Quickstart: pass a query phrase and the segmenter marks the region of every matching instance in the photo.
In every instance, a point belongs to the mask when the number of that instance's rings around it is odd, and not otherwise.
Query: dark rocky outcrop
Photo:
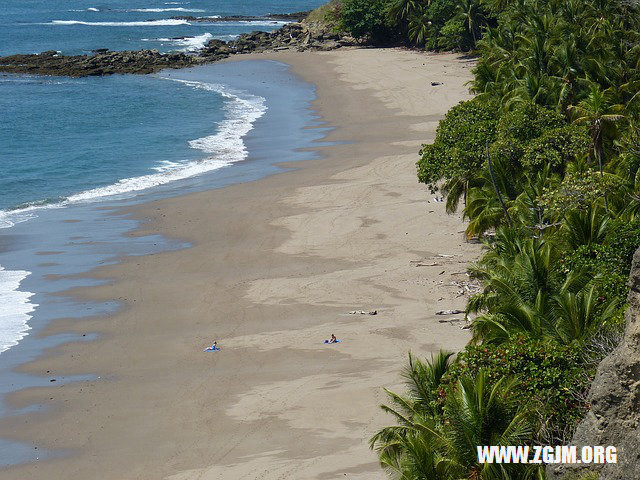
[[[207,23],[232,22],[245,21],[249,22],[254,21],[284,21],[299,22],[305,19],[311,11],[305,11],[303,12],[299,12],[279,14],[270,14],[263,16],[249,16],[239,15],[219,17],[206,17],[184,16],[173,16],[172,19],[183,20],[190,22]]]
[[[47,51],[40,54],[28,55],[13,55],[0,58],[0,71],[14,73],[78,77],[107,75],[119,73],[146,74],[153,73],[166,68],[181,68],[196,65],[196,58],[182,53],[173,53],[163,54],[155,50],[126,51],[116,52],[100,49],[93,55],[63,56],[54,51]]]
[[[617,463],[579,467],[555,466],[548,469],[549,479],[577,478],[570,476],[591,471],[599,472],[599,480],[628,480],[640,478],[640,248],[634,255],[630,276],[629,308],[626,313],[625,335],[620,345],[608,356],[600,364],[589,395],[591,410],[579,425],[572,440],[572,444],[578,446],[578,450],[583,446],[590,445],[617,446]]]
[[[78,55],[72,56],[60,55],[54,51],[48,51],[40,54],[16,55],[0,57],[0,72],[78,77],[117,74],[149,74],[168,68],[183,68],[213,62],[237,54],[293,49],[298,51],[309,50],[331,50],[347,45],[355,45],[355,40],[322,27],[312,26],[302,23],[289,23],[271,33],[258,31],[241,35],[236,39],[229,42],[213,39],[199,51],[191,53],[161,53],[156,50],[124,51],[114,52],[104,49],[94,50],[93,55]]]

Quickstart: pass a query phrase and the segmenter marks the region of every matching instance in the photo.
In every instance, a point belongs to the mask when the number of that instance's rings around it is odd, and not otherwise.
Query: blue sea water
[[[283,13],[307,10],[325,3],[321,0],[201,0],[176,1],[148,0],[3,0],[0,10],[0,55],[20,53],[37,53],[47,50],[57,50],[67,54],[86,53],[98,48],[108,48],[112,50],[133,50],[143,48],[156,48],[163,51],[174,50],[187,50],[210,38],[228,39],[239,34],[256,30],[270,31],[279,26],[282,22],[245,22],[191,23],[170,18],[178,16],[213,17],[236,15],[259,16],[271,13]],[[176,37],[190,37],[181,41]]]
[[[17,366],[39,357],[45,350],[70,341],[91,341],[97,337],[94,333],[43,335],[48,324],[58,318],[81,318],[91,315],[107,316],[121,306],[116,302],[94,303],[63,295],[70,288],[100,284],[85,274],[96,267],[115,263],[124,257],[188,247],[185,243],[155,235],[127,236],[139,223],[119,210],[135,203],[252,180],[283,170],[273,163],[313,158],[313,154],[301,152],[324,134],[316,119],[308,107],[314,96],[314,87],[295,78],[284,64],[266,61],[248,61],[161,72],[146,76],[121,75],[99,78],[70,78],[0,74],[0,416],[25,414],[46,409],[42,404],[15,410],[4,401],[7,394],[23,388],[49,385],[49,378],[17,372]],[[163,51],[190,51],[214,37],[228,39],[245,32],[278,28],[281,22],[191,23],[170,18],[176,15],[210,16],[243,15],[253,16],[306,10],[319,6],[324,0],[193,0],[189,1],[135,0],[3,0],[0,9],[0,55],[56,50],[68,54],[89,53],[96,48],[123,49],[156,48]],[[57,454],[0,437],[0,467]],[[58,382],[97,380],[99,373],[89,372],[85,375],[58,377]]]
[[[218,81],[162,72],[156,75],[142,76],[121,75],[99,78],[69,78],[0,74],[0,254],[0,309],[0,356],[27,335],[30,321],[38,307],[36,291],[26,288],[35,267],[13,253],[19,244],[14,237],[19,228],[28,236],[51,211],[92,203],[110,202],[133,198],[160,188],[189,181],[195,186],[203,175],[213,175],[243,162],[250,154],[246,137],[269,111],[268,98],[254,91],[251,81],[230,74]],[[193,0],[189,1],[131,0],[3,0],[0,10],[0,55],[56,50],[68,54],[88,53],[97,48],[107,48],[112,50],[154,48],[164,51],[190,51],[214,37],[226,39],[254,30],[274,30],[281,22],[239,22],[193,23],[170,18],[179,15],[208,16],[247,15],[251,16],[307,10],[321,5],[324,0]],[[40,249],[47,247],[41,235]]]

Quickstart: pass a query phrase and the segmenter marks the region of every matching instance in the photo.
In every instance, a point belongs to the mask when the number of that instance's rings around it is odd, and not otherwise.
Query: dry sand
[[[382,387],[401,388],[399,373],[409,350],[424,357],[441,348],[460,349],[468,339],[467,332],[435,315],[438,310],[464,307],[465,299],[451,282],[464,279],[465,263],[477,257],[480,247],[465,243],[460,216],[449,216],[416,179],[415,166],[419,144],[433,139],[438,119],[452,106],[468,96],[471,62],[452,54],[435,55],[399,50],[352,49],[323,53],[257,55],[251,58],[274,58],[292,65],[293,71],[319,86],[315,107],[328,123],[338,127],[328,139],[354,142],[323,148],[325,159],[300,164],[301,168],[250,183],[147,204],[135,212],[146,221],[142,233],[157,232],[194,241],[194,247],[186,250],[146,256],[98,271],[96,276],[117,279],[111,285],[74,292],[95,299],[119,299],[128,306],[113,317],[56,322],[47,333],[65,331],[100,332],[101,340],[89,344],[69,344],[24,367],[24,371],[55,376],[94,372],[101,380],[21,391],[10,398],[14,405],[45,404],[53,410],[2,420],[0,432],[42,448],[66,449],[69,455],[0,472],[3,479],[35,480],[138,479],[376,479],[384,477],[367,440],[380,427],[391,421],[377,406],[386,399]],[[219,338],[222,352],[202,353],[212,338]],[[334,332],[344,342],[329,347],[321,343]],[[349,310],[375,310],[378,315],[348,315]],[[415,267],[412,260],[438,265]]]

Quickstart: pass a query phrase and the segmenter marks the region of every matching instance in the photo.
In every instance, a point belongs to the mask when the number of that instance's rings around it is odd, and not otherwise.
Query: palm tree
[[[555,296],[552,308],[552,315],[557,318],[556,329],[559,339],[564,343],[570,343],[574,341],[582,342],[593,336],[596,332],[611,322],[619,312],[619,305],[617,300],[610,301],[602,311],[598,312],[598,299],[596,293],[593,285],[577,293],[566,292],[560,295]]]
[[[602,152],[603,154],[603,135],[606,131],[614,128],[625,116],[622,114],[623,106],[614,102],[612,98],[612,90],[607,90],[603,91],[598,84],[591,84],[590,90],[588,96],[576,105],[569,107],[569,111],[574,115],[574,123],[580,123],[588,125],[592,135],[593,148],[595,156],[598,161],[601,174],[603,170]]]
[[[440,399],[442,376],[448,367],[450,354],[441,352],[435,359],[416,369],[417,362],[411,357],[405,373],[409,390],[408,394],[400,395],[389,392],[394,407],[382,405],[383,409],[394,416],[399,424],[381,429],[370,441],[371,448],[377,450],[382,467],[394,478],[405,480],[456,480],[460,479],[501,480],[508,478],[528,478],[527,474],[533,471],[529,466],[513,465],[478,464],[477,445],[504,445],[525,444],[531,437],[530,413],[525,406],[518,405],[520,398],[515,392],[516,380],[504,377],[491,385],[485,371],[480,371],[475,377],[463,376],[458,379],[447,396],[442,409],[437,411],[423,406]],[[429,394],[424,398],[424,386],[428,386]],[[508,477],[509,472],[518,472],[518,476]]]
[[[546,338],[562,342],[566,342],[568,337],[560,334],[559,325],[564,325],[568,320],[558,314],[563,312],[557,308],[566,294],[583,295],[593,278],[585,271],[572,271],[566,276],[562,270],[559,260],[559,249],[550,243],[539,239],[532,238],[510,244],[510,255],[495,255],[489,260],[477,265],[473,273],[484,283],[484,292],[471,298],[467,306],[467,313],[482,312],[473,322],[472,327],[475,341],[500,343],[517,334],[525,334],[533,338],[541,339]],[[585,323],[592,324],[592,320],[584,319]]]
[[[370,440],[370,447],[377,450],[381,464],[391,475],[408,480],[429,478],[436,480],[448,480],[453,478],[449,463],[442,454],[445,443],[439,434],[436,420],[441,410],[436,407],[439,398],[438,393],[442,379],[449,367],[452,353],[440,351],[430,362],[422,362],[409,354],[409,361],[402,374],[408,391],[403,396],[387,390],[393,406],[381,405],[384,411],[394,416],[399,424],[381,429]]]
[[[574,123],[588,124],[592,138],[592,144],[595,157],[597,159],[600,173],[603,177],[603,135],[608,131],[613,130],[620,121],[624,119],[624,115],[620,113],[625,107],[614,102],[612,98],[612,90],[607,90],[603,91],[598,84],[592,84],[588,96],[576,105],[569,107],[569,111],[574,117]],[[608,213],[608,202],[605,194],[605,208]]]
[[[455,391],[447,397],[445,404],[445,414],[446,422],[442,429],[451,463],[464,468],[466,475],[458,478],[489,480],[499,480],[513,478],[527,478],[533,473],[533,469],[524,465],[494,464],[489,463],[483,464],[478,463],[477,447],[484,445],[525,445],[532,435],[531,415],[527,408],[519,404],[521,398],[515,393],[516,378],[503,377],[491,384],[485,371],[480,370],[475,377],[465,376],[458,379]]]
[[[458,10],[457,19],[462,20],[469,33],[471,34],[473,41],[472,47],[475,47],[477,40],[477,35],[482,17],[480,7],[480,3],[476,0],[460,0],[457,6]]]
[[[591,247],[594,244],[599,244],[603,243],[607,234],[610,229],[610,218],[597,205],[589,207],[586,211],[574,210],[567,213],[560,231],[569,248],[574,249],[584,245]]]

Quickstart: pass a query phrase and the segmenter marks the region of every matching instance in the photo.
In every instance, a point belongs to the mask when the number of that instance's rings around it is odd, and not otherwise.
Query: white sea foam
[[[99,9],[94,7],[90,7],[86,9],[87,11],[98,12],[101,10]]]
[[[21,282],[31,273],[27,271],[7,271],[0,265],[0,304],[2,307],[0,310],[0,353],[6,351],[11,347],[17,345],[19,341],[27,335],[30,328],[28,322],[31,317],[30,313],[38,306],[31,303],[30,300],[34,293],[18,291]]]
[[[30,210],[25,209],[21,209],[16,211],[4,211],[0,210],[0,229],[9,228],[14,226],[15,224],[24,222],[35,216]]]
[[[164,20],[141,21],[119,22],[91,22],[75,20],[55,20],[45,24],[56,25],[77,25],[100,26],[139,26],[143,27],[152,26],[166,26],[185,25],[189,24],[186,20],[176,19],[162,19]]]
[[[193,88],[216,92],[225,98],[225,119],[218,124],[217,134],[189,141],[189,145],[208,154],[204,159],[186,162],[161,162],[153,169],[155,173],[141,176],[122,179],[113,184],[85,191],[71,196],[61,202],[44,204],[40,203],[30,205],[24,208],[8,211],[0,211],[0,228],[9,228],[15,224],[36,216],[36,210],[55,208],[61,208],[74,203],[98,201],[107,197],[118,198],[128,198],[140,191],[222,168],[245,159],[248,154],[243,139],[246,134],[253,129],[254,122],[265,114],[267,107],[264,98],[246,93],[234,91],[222,85],[166,78]]]
[[[140,40],[145,41],[169,42],[182,47],[182,51],[188,52],[192,51],[196,51],[204,47],[208,41],[212,39],[213,35],[209,33],[204,33],[204,34],[192,37],[176,38],[144,38]]]
[[[171,7],[169,8],[140,8],[126,9],[121,11],[132,12],[147,12],[151,13],[172,12],[185,12],[198,13],[205,12],[205,10],[199,9],[192,9],[181,7]]]
[[[222,168],[243,160],[248,156],[243,137],[253,129],[254,122],[266,112],[267,108],[263,97],[232,91],[221,85],[200,82],[169,79],[194,88],[216,92],[225,98],[225,120],[219,123],[217,134],[190,141],[189,144],[192,148],[201,150],[208,155],[205,159],[183,163],[177,162],[163,162],[156,167],[153,174],[123,179],[111,185],[86,191],[69,197],[64,204],[86,201],[93,201],[106,197],[127,195],[178,180],[184,179]]]

